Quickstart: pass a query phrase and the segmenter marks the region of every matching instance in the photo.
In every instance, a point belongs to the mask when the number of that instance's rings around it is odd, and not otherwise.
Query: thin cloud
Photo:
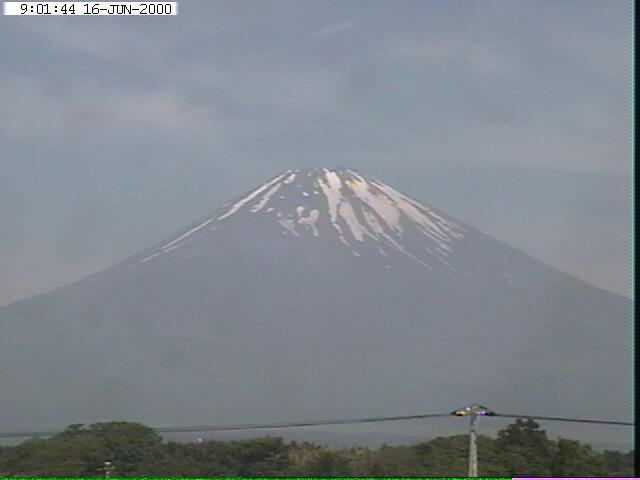
[[[408,39],[396,39],[385,44],[382,50],[383,55],[388,57],[406,61],[423,66],[442,66],[458,68],[471,74],[490,75],[512,75],[520,73],[523,69],[518,58],[508,57],[497,48],[491,46],[463,40],[449,41],[424,41]]]
[[[354,20],[333,24],[323,29],[319,32],[318,36],[327,36],[331,35],[351,29],[359,20],[355,19]]]
[[[0,98],[12,115],[0,117],[0,138],[19,140],[30,139],[34,130],[40,132],[38,140],[58,142],[63,141],[73,144],[79,137],[97,139],[92,133],[97,129],[110,134],[105,139],[109,142],[123,134],[138,135],[142,132],[163,136],[169,134],[188,139],[206,138],[216,134],[219,126],[212,107],[188,101],[174,92],[165,90],[139,91],[129,88],[116,91],[102,91],[100,96],[91,95],[91,91],[99,91],[99,86],[93,82],[86,84],[75,83],[63,90],[52,91],[45,82],[22,76],[0,76]]]

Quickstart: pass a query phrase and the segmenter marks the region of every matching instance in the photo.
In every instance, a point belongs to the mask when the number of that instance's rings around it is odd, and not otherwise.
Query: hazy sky
[[[55,288],[112,264],[152,244],[282,170],[315,165],[351,167],[374,176],[554,266],[605,289],[627,295],[630,234],[630,2],[620,0],[389,1],[180,0],[178,17],[0,17],[0,255],[0,305]]]

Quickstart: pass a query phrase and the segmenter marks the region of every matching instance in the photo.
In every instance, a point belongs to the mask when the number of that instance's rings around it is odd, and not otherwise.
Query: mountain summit
[[[129,419],[155,424],[230,423],[447,411],[460,404],[479,401],[497,410],[566,416],[629,418],[630,359],[628,334],[630,301],[573,278],[369,176],[349,169],[318,168],[286,171],[153,246],[108,269],[50,293],[0,308],[0,378],[12,388],[0,389],[1,429],[53,428],[81,421]]]
[[[311,168],[285,171],[240,197],[224,204],[215,212],[190,225],[151,248],[142,252],[126,262],[129,268],[144,264],[191,257],[211,258],[223,252],[226,258],[232,249],[251,246],[248,251],[236,253],[244,257],[257,254],[256,265],[274,249],[288,257],[284,263],[296,264],[295,255],[305,254],[305,263],[325,263],[330,258],[342,258],[339,263],[353,264],[353,269],[370,270],[374,268],[421,270],[420,274],[430,273],[430,281],[446,278],[468,279],[474,276],[476,282],[510,286],[527,283],[536,276],[539,268],[554,277],[561,275],[526,255],[496,241],[440,211],[407,196],[373,177],[348,169]]]
[[[327,241],[337,240],[355,256],[373,253],[383,256],[398,253],[420,264],[429,270],[452,267],[447,261],[455,242],[463,236],[467,228],[431,208],[425,206],[377,180],[349,169],[312,168],[304,170],[288,170],[256,188],[239,199],[226,203],[217,213],[174,237],[138,261],[143,263],[187,245],[204,241],[216,230],[241,221],[254,222],[256,217],[269,220],[280,229],[282,234],[297,237],[321,237]]]

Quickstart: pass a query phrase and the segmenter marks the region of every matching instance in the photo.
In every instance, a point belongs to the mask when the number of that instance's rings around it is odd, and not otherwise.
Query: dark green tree
[[[439,437],[428,442],[419,444],[414,447],[420,459],[425,475],[438,476],[466,476],[468,472],[468,457],[469,435],[458,435],[451,437]]]
[[[606,476],[611,477],[629,477],[633,476],[634,460],[634,452],[632,449],[630,452],[624,453],[616,451],[605,451],[603,454],[603,460]]]
[[[311,457],[304,464],[301,473],[306,476],[347,476],[350,472],[350,465],[348,456],[343,452],[323,448],[317,449]]]
[[[91,466],[91,471],[86,473],[100,473],[105,461],[111,461],[114,475],[133,475],[145,472],[145,465],[152,462],[162,454],[162,439],[154,430],[142,424],[131,422],[101,422],[85,427],[76,428],[75,425],[63,432],[63,436],[85,439],[97,439],[102,445],[103,458],[100,464]]]
[[[604,470],[604,456],[592,450],[591,446],[582,444],[578,441],[565,439],[560,438],[557,443],[557,451],[553,458],[551,468],[551,476],[566,477],[574,477],[578,476],[591,477],[603,476]]]
[[[17,445],[0,448],[0,476],[104,476],[104,461],[112,461],[114,476],[188,476],[192,477],[243,476],[463,476],[467,474],[469,435],[442,437],[410,447],[402,446],[383,446],[377,449],[364,448],[332,449],[305,442],[298,444],[271,437],[236,441],[213,441],[185,443],[165,442],[151,429],[143,425],[129,422],[106,422],[89,425],[73,424],[60,434],[47,439],[32,439]],[[574,440],[561,439],[552,442],[534,420],[519,420],[499,432],[496,440],[482,435],[478,437],[479,474],[486,476],[633,476],[633,452],[624,453],[609,451],[602,453],[593,451],[590,446]]]
[[[555,449],[553,442],[547,438],[546,432],[540,428],[539,424],[532,419],[523,420],[518,418],[515,423],[511,424],[504,429],[498,432],[498,437],[496,441],[496,447],[499,453],[499,460],[505,470],[505,474],[512,476],[522,476],[541,477],[550,476],[551,460]]]
[[[100,465],[104,458],[104,449],[100,441],[96,439],[74,438],[63,438],[55,437],[47,440],[41,439],[34,439],[26,441],[15,447],[4,449],[0,454],[0,469],[5,475],[12,474],[19,474],[27,476],[69,476],[85,474],[89,474],[94,466]]]

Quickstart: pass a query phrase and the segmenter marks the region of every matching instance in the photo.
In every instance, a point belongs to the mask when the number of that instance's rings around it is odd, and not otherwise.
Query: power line
[[[580,423],[623,425],[633,425],[632,423],[615,421],[588,419],[582,419],[563,417],[536,416],[526,415],[504,414],[497,413],[480,404],[473,404],[451,412],[451,415],[457,416],[470,417],[469,436],[468,477],[478,477],[478,471],[477,433],[479,417],[483,416],[492,417],[522,418]]]
[[[399,416],[371,417],[332,419],[305,421],[293,421],[277,423],[257,423],[222,425],[159,427],[150,427],[158,433],[173,433],[227,431],[239,431],[265,429],[294,428],[329,425],[356,424],[411,420],[443,417],[447,417],[456,414],[452,413],[423,414]],[[511,418],[532,419],[581,423],[633,426],[634,424],[629,422],[611,421],[606,420],[540,416],[496,413],[490,416]],[[0,432],[0,438],[39,437],[49,437],[61,433],[60,431],[19,431],[17,432]]]
[[[292,428],[312,426],[370,423],[396,421],[442,417],[448,417],[449,413],[440,413],[438,414],[424,414],[400,416],[374,417],[351,418],[305,421],[294,421],[278,423],[259,423],[224,425],[194,426],[158,427],[150,427],[155,431],[159,433],[175,433],[194,432],[217,431],[237,431],[263,429]],[[0,438],[35,437],[48,437],[62,432],[58,431],[24,431],[22,432],[0,432]]]
[[[446,417],[450,415],[442,413],[440,414],[425,414],[401,416],[377,417],[352,418],[348,419],[335,419],[311,421],[307,421],[276,423],[252,424],[227,425],[182,427],[165,427],[155,428],[154,430],[161,433],[170,432],[172,433],[181,432],[220,431],[231,431],[261,429],[290,428],[327,425],[352,424],[383,422],[405,420],[419,419],[441,417]]]
[[[632,426],[635,424],[630,422],[613,421],[605,420],[587,419],[583,419],[560,417],[537,416],[529,415],[504,414],[500,413],[495,413],[494,416],[501,417],[513,418],[528,419],[526,418],[541,420],[553,421],[570,422],[579,423],[602,424],[619,425]]]
[[[0,438],[9,438],[30,437],[50,437],[61,433],[61,431],[23,431],[19,432],[0,432]]]

